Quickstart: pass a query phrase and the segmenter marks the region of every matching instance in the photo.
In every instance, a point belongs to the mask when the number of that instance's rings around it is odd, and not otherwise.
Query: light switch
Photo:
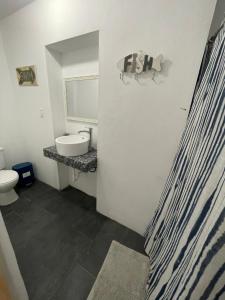
[[[40,108],[40,118],[44,118],[44,109],[42,108]]]

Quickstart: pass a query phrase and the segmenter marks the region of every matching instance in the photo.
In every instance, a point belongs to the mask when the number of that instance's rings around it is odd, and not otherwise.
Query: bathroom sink
[[[88,139],[88,137],[77,134],[78,135],[74,135],[62,136],[55,139],[56,147],[58,154],[59,154],[63,156],[75,156],[82,155],[88,152],[89,137]]]

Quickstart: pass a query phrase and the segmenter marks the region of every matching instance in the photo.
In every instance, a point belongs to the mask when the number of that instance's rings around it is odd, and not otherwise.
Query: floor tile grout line
[[[66,192],[62,197],[62,193],[53,189],[48,189],[44,187],[45,191],[40,193],[38,182],[34,190],[30,189],[29,193],[21,193],[21,198],[25,200],[21,202],[22,207],[17,205],[14,207],[20,211],[24,211],[24,216],[20,216],[19,212],[12,210],[9,213],[19,217],[14,219],[10,217],[11,228],[18,222],[21,229],[16,232],[17,235],[23,232],[24,228],[28,234],[28,239],[26,236],[24,240],[30,244],[26,251],[34,250],[34,252],[29,252],[30,260],[34,263],[33,267],[34,272],[42,272],[38,265],[31,260],[37,258],[44,262],[49,262],[50,267],[55,260],[60,260],[61,254],[66,255],[67,257],[63,263],[58,262],[60,269],[56,268],[54,276],[60,276],[57,282],[58,287],[63,287],[66,277],[70,275],[74,268],[79,267],[75,272],[80,271],[87,280],[95,280],[107,254],[106,245],[113,240],[117,240],[121,243],[126,245],[125,241],[127,234],[130,230],[122,225],[104,216],[104,220],[100,220],[101,214],[95,209],[93,211],[93,204],[95,199],[89,198],[89,196],[83,196],[82,192],[77,192],[74,188],[74,197],[72,188],[66,196]],[[57,243],[58,238],[61,239],[65,234],[65,241],[68,244],[63,252],[58,249],[54,259],[49,261],[48,258],[39,257],[35,249],[37,244],[35,240],[38,235],[41,237],[45,234],[45,227],[55,226],[51,224],[55,224],[56,228],[52,229],[53,237],[50,241],[53,241],[52,246],[45,247],[45,242],[43,244],[40,249],[42,254],[43,249],[51,250],[56,245],[61,245],[61,242]],[[64,225],[64,214],[67,213],[67,205],[56,205],[53,211],[47,209],[45,202],[45,197],[51,208],[51,203],[54,203],[54,197],[58,200],[58,195],[61,201],[71,202],[77,205],[71,206],[71,213],[73,214],[73,209],[79,219],[85,218],[84,222],[80,222],[80,227],[76,225],[71,214],[68,214],[69,218]],[[51,293],[50,300],[56,299],[60,294],[58,288],[54,290],[52,285],[54,279],[48,279],[50,284],[45,291]],[[26,256],[24,253],[19,259],[23,258],[22,265],[26,272],[26,276],[30,276]],[[30,289],[40,284],[45,287],[44,283],[41,275],[39,284],[36,279],[29,281]],[[36,225],[38,218],[43,211],[52,218],[47,222],[45,217],[40,218],[42,226]],[[97,213],[95,217],[89,219],[89,213],[79,216],[79,210],[87,212],[92,212]],[[23,251],[21,243],[14,246],[15,252]],[[76,275],[70,284],[70,278],[68,289],[73,289],[73,282],[76,287]],[[135,245],[136,237],[131,234],[131,244]],[[76,245],[79,239],[78,234],[83,242],[78,248]],[[23,229],[19,219],[25,220],[26,225]],[[49,234],[46,233],[46,237],[41,238],[43,241],[48,241]],[[29,222],[33,220],[34,227],[29,228]],[[29,218],[29,207],[32,207],[32,211],[31,218]],[[12,237],[16,243],[18,239],[13,233]],[[44,184],[42,182],[39,187],[42,189]],[[67,255],[67,247],[69,247],[69,254]],[[29,238],[32,234],[32,239],[31,243]],[[36,202],[38,211],[36,213]],[[74,245],[76,250],[73,253]],[[68,239],[72,239],[70,244]],[[40,197],[41,201],[37,202]],[[70,207],[68,204],[68,210]],[[30,229],[32,232],[28,232]]]
[[[88,274],[95,280],[96,278],[96,276],[89,271],[79,262],[77,264]]]

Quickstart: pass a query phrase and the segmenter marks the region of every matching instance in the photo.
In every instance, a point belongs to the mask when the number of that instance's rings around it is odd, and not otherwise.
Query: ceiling
[[[8,16],[13,13],[22,8],[28,4],[34,1],[35,0],[0,0],[0,20]]]
[[[48,48],[59,52],[64,53],[75,51],[81,49],[85,49],[94,47],[98,47],[99,43],[99,33],[98,31],[94,31],[89,33],[74,37],[69,39],[63,40],[59,42],[54,43],[47,46]]]

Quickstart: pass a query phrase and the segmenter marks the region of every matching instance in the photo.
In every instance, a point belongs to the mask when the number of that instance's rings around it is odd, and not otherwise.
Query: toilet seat
[[[0,170],[0,186],[3,185],[13,183],[13,182],[18,180],[19,177],[17,172],[12,170]]]

